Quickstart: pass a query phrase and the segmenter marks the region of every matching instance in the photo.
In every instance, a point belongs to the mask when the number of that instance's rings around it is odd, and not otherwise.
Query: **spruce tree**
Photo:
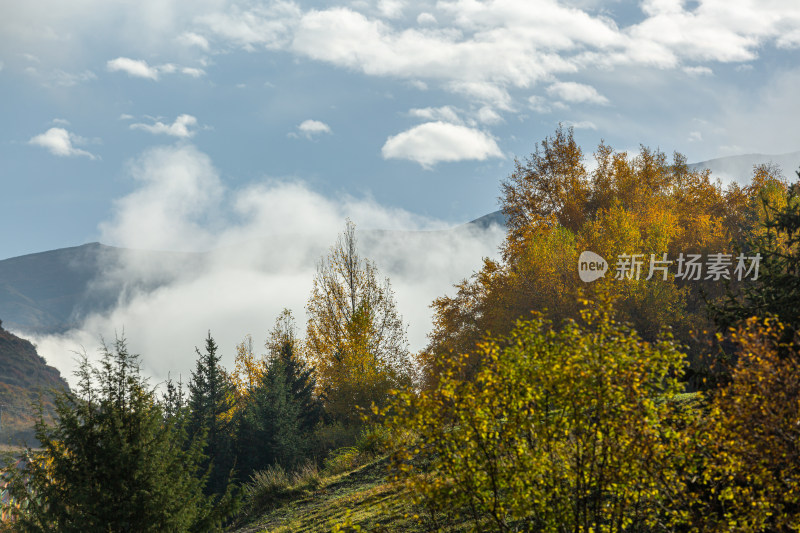
[[[762,318],[769,316],[777,317],[787,327],[785,341],[791,342],[796,332],[800,332],[800,181],[787,188],[785,205],[776,208],[763,199],[768,218],[764,224],[764,231],[749,241],[750,255],[760,254],[760,262],[757,279],[743,284],[737,293],[729,288],[726,300],[721,305],[710,305],[710,312],[718,327],[723,331],[742,325],[751,316]]]
[[[104,346],[99,366],[92,366],[84,355],[76,375],[79,381],[75,392],[60,392],[56,398],[57,420],[53,426],[46,424],[41,413],[36,426],[36,436],[41,444],[41,451],[27,450],[28,459],[21,470],[16,470],[10,486],[13,495],[23,503],[14,526],[23,531],[46,532],[159,532],[206,531],[218,529],[223,519],[232,512],[231,500],[228,496],[216,508],[213,501],[202,494],[207,477],[198,474],[202,460],[203,441],[199,438],[188,440],[181,426],[165,421],[164,410],[140,373],[138,356],[129,353],[124,339],[117,339],[111,351]]]
[[[322,404],[314,395],[315,381],[312,369],[307,366],[299,355],[300,342],[296,339],[294,322],[290,312],[284,311],[271,334],[267,347],[269,352],[266,372],[262,374],[239,421],[237,436],[237,448],[241,469],[241,478],[246,479],[255,471],[276,464],[289,468],[295,466],[307,458],[311,450],[312,433],[322,417]]]
[[[189,435],[193,437],[204,434],[206,442],[204,451],[206,458],[202,469],[210,468],[208,484],[206,488],[206,494],[223,494],[227,491],[234,463],[231,414],[234,406],[232,386],[220,362],[220,356],[216,354],[218,347],[209,331],[206,341],[205,351],[201,353],[199,349],[195,348],[198,358],[189,385]]]

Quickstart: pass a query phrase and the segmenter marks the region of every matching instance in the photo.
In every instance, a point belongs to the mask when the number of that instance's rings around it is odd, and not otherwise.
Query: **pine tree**
[[[22,470],[16,472],[11,484],[12,494],[24,504],[15,525],[22,531],[96,532],[121,531],[151,532],[205,531],[218,529],[223,519],[232,512],[231,499],[226,496],[216,508],[213,501],[202,494],[206,478],[198,474],[203,457],[201,437],[188,441],[181,427],[165,422],[165,412],[140,372],[138,356],[129,353],[124,339],[117,339],[112,351],[104,346],[100,364],[93,368],[84,355],[76,375],[79,380],[76,392],[61,392],[56,399],[57,422],[49,426],[41,415],[36,427],[36,437],[41,442],[42,451],[27,450],[28,460]]]
[[[234,396],[232,386],[220,362],[220,356],[216,354],[218,347],[209,331],[204,353],[196,348],[198,358],[189,385],[189,435],[193,437],[202,434],[206,434],[206,446],[204,452],[207,458],[202,468],[210,468],[209,482],[206,488],[206,494],[224,494],[227,490],[234,464],[234,454],[232,438],[232,416],[234,404]]]
[[[752,238],[748,244],[751,251],[744,255],[753,256],[759,253],[760,261],[757,279],[749,281],[735,293],[729,285],[726,300],[720,305],[710,305],[710,310],[718,327],[723,331],[743,325],[752,316],[763,318],[770,316],[777,317],[786,327],[786,341],[790,340],[800,329],[800,266],[800,181],[787,188],[785,199],[781,197],[779,205],[771,205],[767,198],[761,198],[767,218],[763,225],[763,232]],[[800,179],[800,171],[796,172]]]

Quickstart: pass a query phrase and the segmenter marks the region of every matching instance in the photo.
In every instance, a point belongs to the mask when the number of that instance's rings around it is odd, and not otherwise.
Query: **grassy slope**
[[[334,524],[345,522],[349,511],[351,523],[360,525],[363,530],[384,532],[422,531],[412,517],[413,511],[399,496],[400,487],[386,480],[388,459],[383,457],[350,472],[324,479],[322,485],[314,491],[308,491],[282,503],[246,526],[233,530],[239,533],[271,532],[278,533],[305,533],[330,531]]]

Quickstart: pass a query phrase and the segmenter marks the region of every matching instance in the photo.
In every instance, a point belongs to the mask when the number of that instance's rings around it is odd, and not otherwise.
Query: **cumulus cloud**
[[[383,17],[392,18],[396,18],[401,17],[406,6],[405,2],[402,0],[379,0],[378,5],[378,10]]]
[[[325,123],[317,120],[307,119],[297,126],[298,133],[292,131],[289,136],[297,138],[298,136],[302,136],[308,139],[311,139],[316,136],[323,134],[332,134],[331,128]]]
[[[254,50],[256,46],[262,46],[268,49],[278,49],[288,46],[291,41],[294,28],[302,15],[302,10],[295,2],[277,0],[272,2],[241,6],[235,3],[229,4],[227,9],[211,12],[198,16],[196,21],[210,33],[225,41],[242,47],[248,50]]]
[[[53,127],[42,133],[31,138],[28,142],[30,144],[40,146],[47,149],[53,155],[66,157],[79,156],[89,157],[91,159],[97,159],[97,156],[87,151],[76,147],[75,145],[85,144],[86,140],[79,136],[63,128],[57,127]]]
[[[126,72],[129,76],[157,80],[159,76],[158,69],[154,67],[149,66],[147,62],[143,60],[136,60],[124,57],[119,57],[107,62],[107,69],[112,72]]]
[[[437,20],[435,16],[428,12],[422,12],[417,17],[417,23],[421,25],[433,25],[437,24]]]
[[[115,59],[107,61],[107,70],[111,72],[123,72],[127,74],[131,77],[137,77],[157,81],[162,74],[171,74],[179,71],[184,74],[197,78],[204,75],[205,71],[199,68],[189,67],[180,67],[172,63],[167,63],[159,65],[151,66],[144,60],[138,60],[125,57],[119,57]]]
[[[590,103],[603,105],[607,105],[609,102],[607,98],[598,93],[596,89],[592,86],[575,82],[556,82],[547,88],[548,95],[555,97],[567,102],[574,103]]]
[[[422,124],[393,136],[389,137],[382,148],[382,154],[385,159],[406,159],[417,162],[424,167],[430,167],[440,162],[449,162],[467,160],[484,160],[490,157],[503,157],[501,152],[495,140],[485,132],[461,125],[437,121]]]
[[[490,107],[484,106],[479,109],[477,113],[477,117],[478,121],[487,124],[495,124],[503,122],[503,118],[495,111]]]
[[[167,374],[187,376],[195,360],[194,345],[201,345],[209,329],[219,345],[224,365],[233,367],[234,346],[250,333],[261,344],[284,306],[293,310],[301,329],[305,319],[303,309],[311,289],[316,263],[334,242],[348,216],[357,224],[360,252],[376,262],[382,274],[390,277],[401,314],[408,325],[411,349],[423,348],[431,322],[430,301],[452,289],[451,285],[480,267],[482,256],[495,256],[504,234],[502,228],[448,230],[449,224],[380,205],[370,199],[345,196],[326,198],[297,180],[269,180],[240,189],[227,188],[209,157],[191,145],[151,148],[129,164],[129,173],[136,186],[134,191],[114,202],[112,217],[100,226],[102,242],[132,250],[172,250],[183,254],[154,254],[133,251],[108,256],[102,277],[93,281],[93,290],[117,289],[120,298],[112,310],[83,317],[80,326],[63,335],[34,338],[41,353],[68,377],[74,367],[72,350],[87,347],[91,356],[101,337],[113,338],[114,332],[126,332],[132,352],[141,353],[144,373],[161,381]]]
[[[197,78],[204,76],[207,73],[203,69],[191,67],[181,67],[181,72],[192,77]]]
[[[176,39],[185,46],[197,47],[205,51],[208,51],[210,47],[208,40],[203,36],[197,33],[193,32],[184,32]]]
[[[180,114],[172,124],[167,124],[160,121],[156,121],[152,124],[136,123],[130,125],[130,129],[139,129],[154,134],[163,134],[175,137],[184,138],[190,138],[194,136],[196,132],[195,128],[198,123],[196,117],[186,114]]]

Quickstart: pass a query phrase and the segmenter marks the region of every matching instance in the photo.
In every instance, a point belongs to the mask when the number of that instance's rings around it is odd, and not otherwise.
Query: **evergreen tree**
[[[43,451],[26,450],[28,459],[21,470],[16,470],[10,486],[14,496],[23,502],[15,526],[24,531],[47,532],[154,532],[205,531],[218,529],[223,519],[233,511],[229,493],[216,508],[213,501],[202,494],[207,477],[199,476],[203,443],[199,437],[188,441],[181,426],[165,422],[165,412],[140,372],[138,356],[129,353],[124,339],[117,339],[112,351],[104,346],[101,363],[93,368],[84,356],[76,375],[79,380],[76,392],[61,392],[56,399],[57,421],[53,426],[46,424],[41,413],[35,429]]]
[[[785,340],[789,341],[800,328],[800,183],[796,183],[786,190],[785,200],[778,205],[772,205],[764,198],[764,208],[768,217],[764,224],[763,232],[751,239],[749,246],[752,252],[744,255],[753,256],[759,253],[760,261],[757,279],[744,284],[738,293],[729,289],[726,301],[722,305],[710,306],[712,315],[719,328],[726,332],[729,328],[743,325],[748,318],[755,316],[762,318],[769,316],[777,317],[787,327]]]
[[[207,457],[202,468],[210,468],[209,480],[206,490],[206,494],[222,494],[226,492],[234,464],[232,433],[233,392],[231,384],[220,362],[220,356],[216,354],[218,347],[209,331],[204,353],[196,348],[198,358],[189,385],[189,435],[193,437],[202,434],[206,434],[206,446],[204,452]]]
[[[296,465],[308,456],[311,446],[311,435],[322,416],[322,404],[314,395],[315,381],[313,372],[295,352],[301,345],[296,339],[294,322],[290,312],[285,310],[279,318],[267,344],[269,352],[266,370],[259,378],[239,421],[237,436],[237,449],[241,467],[241,478],[246,479],[252,472],[277,464],[288,468]]]

